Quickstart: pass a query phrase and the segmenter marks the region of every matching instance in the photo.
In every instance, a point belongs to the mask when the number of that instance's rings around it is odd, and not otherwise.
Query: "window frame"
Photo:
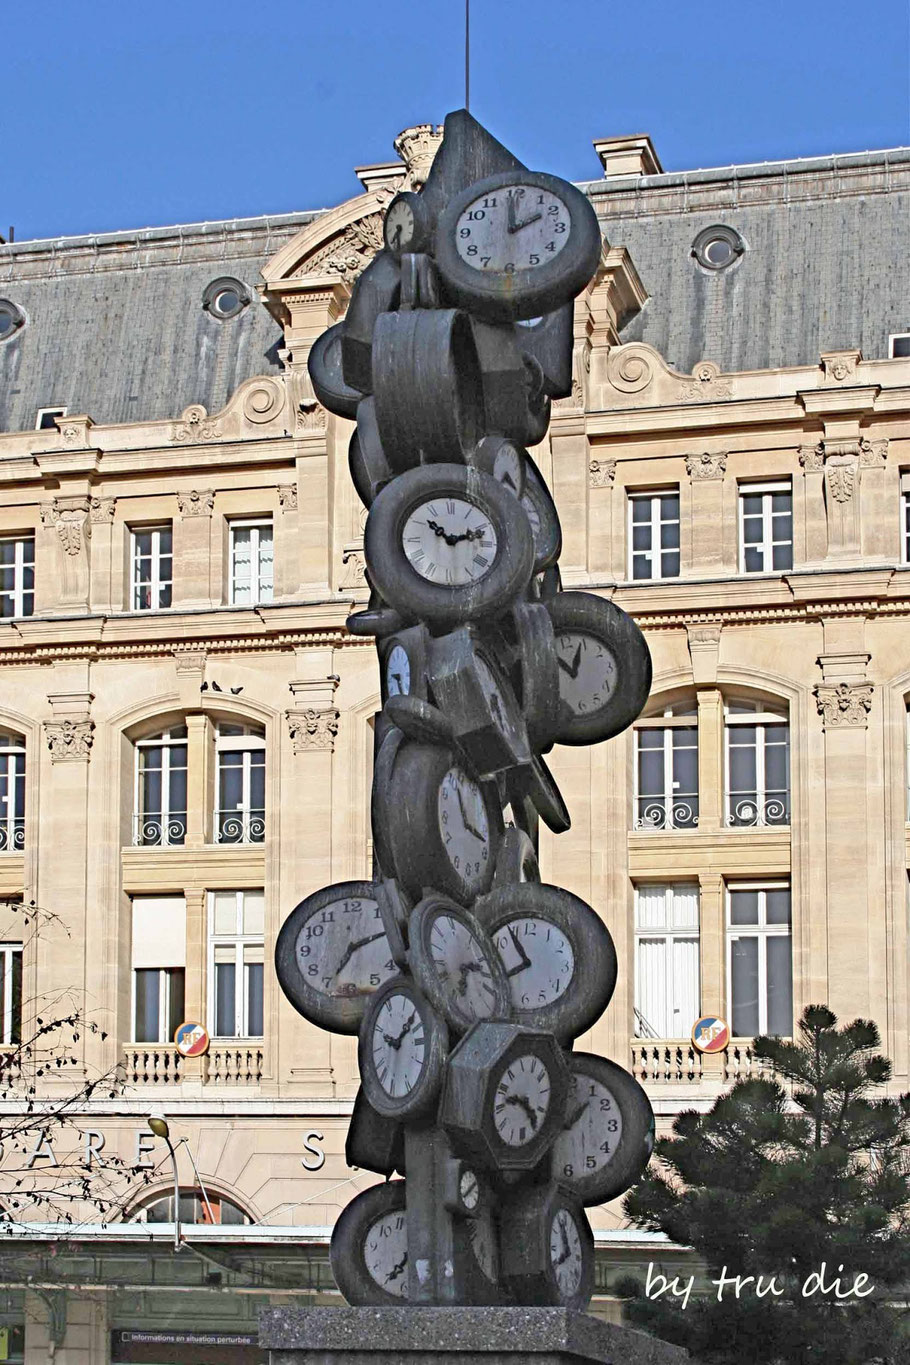
[[[24,963],[24,944],[19,941],[0,942],[0,973],[3,979],[3,1009],[0,1018],[0,1047],[16,1047],[21,1040],[22,1032],[22,990]],[[20,988],[18,1020],[14,1020],[14,980],[15,960],[18,956],[19,962],[19,976]],[[18,1033],[18,1038],[14,1037],[14,1032]]]
[[[14,560],[12,566],[4,565],[0,567],[13,569],[13,588],[9,590],[0,589],[0,619],[9,620],[34,615],[35,573],[35,532],[31,531],[17,534],[0,535],[0,544],[12,542],[15,546]],[[26,588],[24,584],[25,569],[32,569],[32,588]],[[7,598],[12,599],[13,611],[8,615],[3,609]],[[27,544],[31,546],[31,560],[26,559],[24,551]],[[26,603],[26,596],[31,600]]]
[[[751,576],[766,574],[778,576],[792,571],[794,559],[794,527],[793,484],[791,479],[768,481],[739,481],[737,490],[738,508],[739,572]],[[761,518],[763,534],[761,545],[762,555],[762,569],[746,569],[745,513],[744,498],[757,494],[763,495]],[[788,493],[790,498],[790,541],[774,542],[773,537],[773,516],[771,498],[778,493]],[[773,568],[773,551],[775,544],[781,545],[788,544],[790,548],[790,567]],[[756,549],[756,543],[750,542],[748,549]]]
[[[633,828],[637,831],[666,830],[690,830],[698,827],[699,813],[699,745],[700,741],[697,704],[693,700],[691,712],[679,712],[674,705],[667,705],[663,711],[639,719],[634,726],[635,746],[633,777]],[[669,732],[674,729],[694,730],[695,772],[695,791],[683,794],[693,818],[689,822],[677,821],[674,807],[677,803],[673,782],[673,765],[674,745],[668,742]],[[663,753],[664,787],[662,794],[643,796],[640,790],[640,767],[639,760],[641,752],[640,735],[644,730],[661,730],[663,734]],[[645,821],[640,803],[646,801],[655,805],[663,801],[666,815],[661,823]]]
[[[899,340],[910,339],[910,331],[904,331],[896,333],[889,334],[888,343],[888,359],[908,359],[908,356],[897,356],[894,352],[894,343]]]
[[[164,967],[154,968],[133,966],[131,970],[131,997],[132,1043],[135,1047],[173,1044],[174,1040],[168,1028],[171,1010],[171,997],[174,973],[179,972],[183,979],[184,993],[184,1015],[185,1013],[185,991],[186,971],[185,967]],[[138,1029],[137,1006],[138,1001],[137,976],[139,971],[156,971],[159,978],[158,1003],[158,1038],[141,1040],[137,1038]]]
[[[7,789],[6,804],[6,813],[2,814],[2,798],[0,798],[0,853],[19,852],[25,848],[25,831],[27,788],[27,750],[25,738],[11,731],[0,730],[0,770],[5,764]],[[21,792],[21,815],[16,813]],[[21,772],[17,771],[17,761],[21,758]]]
[[[787,937],[791,945],[791,1028],[789,1034],[772,1036],[792,1038],[793,942],[793,907],[791,878],[771,878],[763,880],[729,881],[725,882],[725,969],[726,981],[725,998],[731,1038],[745,1038],[751,1035],[734,1034],[733,1027],[732,943],[736,938],[755,938],[759,941],[758,962],[758,987],[759,1029],[752,1037],[767,1033],[767,941],[773,937]],[[737,891],[755,891],[759,893],[759,911],[757,925],[731,925],[732,893]],[[768,924],[765,891],[784,889],[790,893],[790,918],[786,924]]]
[[[265,941],[265,901],[263,887],[238,888],[219,888],[208,891],[207,978],[207,1026],[210,1037],[221,1041],[262,1039],[264,1035],[265,1015],[265,980],[264,963]],[[234,947],[234,1001],[235,1031],[232,1035],[217,1033],[216,952],[217,947]],[[243,952],[246,947],[262,949],[262,983],[263,1033],[249,1033],[249,995],[247,975],[244,969],[246,965]],[[244,897],[251,892],[260,892],[263,896],[263,931],[256,934],[243,934]],[[235,933],[215,933],[215,897],[233,894],[236,899]]]
[[[130,610],[145,613],[171,609],[173,600],[173,567],[174,561],[173,538],[173,521],[165,521],[142,525],[130,526]],[[149,556],[151,563],[151,580],[147,583],[140,583],[138,577],[138,563],[141,557],[138,551],[137,536],[151,534],[152,542]],[[161,559],[160,535],[166,530],[171,536],[171,547],[166,556],[170,561],[170,575],[167,579],[161,575]],[[148,592],[151,605],[143,606],[138,602],[140,592]],[[162,604],[160,598],[162,590],[167,591],[167,602]]]
[[[54,418],[63,418],[67,416],[69,407],[63,406],[52,405],[45,407],[41,407],[37,409],[35,425],[35,430],[56,430],[53,420],[50,424],[44,423],[43,419],[50,415]]]
[[[231,518],[228,522],[229,605],[251,607],[274,600],[274,518],[269,512],[258,516],[237,518]],[[250,551],[250,597],[248,601],[237,601],[237,586],[235,534],[239,530],[251,530]],[[260,533],[266,527],[271,534],[272,568],[267,595],[263,595],[263,580],[260,568]]]
[[[626,488],[627,512],[627,581],[633,583],[668,581],[678,579],[681,575],[681,508],[680,489],[678,484],[654,488]],[[651,548],[647,551],[635,551],[633,544],[633,529],[635,525],[649,525],[651,535]],[[676,548],[664,550],[660,543],[662,525],[677,524],[679,542]],[[677,504],[677,517],[666,521],[662,518],[659,500],[667,496],[675,496]],[[651,500],[651,515],[647,522],[633,522],[634,503]],[[645,557],[649,560],[652,571],[648,577],[639,578],[634,575],[634,559],[636,555]],[[663,559],[665,554],[676,554],[679,558],[679,567],[676,573],[664,573]],[[659,572],[653,572],[657,557]]]
[[[726,828],[790,828],[792,821],[792,752],[789,707],[783,715],[766,709],[767,702],[734,696],[723,699],[724,824]],[[734,821],[730,771],[730,732],[740,726],[756,728],[755,763],[756,782],[754,795],[755,819]],[[781,819],[769,818],[769,809],[774,803],[774,798],[769,798],[766,777],[766,730],[774,725],[787,729],[787,784]],[[754,711],[732,711],[734,705],[755,707]],[[741,793],[740,799],[747,797],[750,793]]]
[[[697,1019],[701,1009],[701,980],[702,958],[701,929],[701,890],[699,880],[682,878],[672,881],[637,881],[634,887],[633,1035],[641,1041],[663,1040],[659,1034],[638,1033],[642,1023],[652,1027],[645,1018],[639,1006],[641,981],[639,945],[645,941],[660,941],[668,945],[677,941],[694,941],[697,949],[696,974],[696,1013],[692,1023]],[[672,897],[679,887],[695,893],[696,917],[692,923],[685,925],[673,925],[669,923],[663,927],[643,928],[639,924],[640,891],[649,889],[653,892],[657,887],[664,890],[668,922],[672,917]],[[674,989],[667,1003],[668,1016],[679,1011],[672,1009],[677,997]],[[667,1035],[668,1039],[686,1035]],[[666,975],[669,982],[670,971]],[[672,959],[668,965],[672,968]]]
[[[910,565],[910,487],[901,490],[901,564],[905,566]]]
[[[189,741],[185,722],[176,724],[153,735],[133,741],[134,757],[133,825],[132,842],[135,847],[184,847],[186,842],[188,818]],[[161,810],[155,813],[160,818],[154,822],[142,811],[140,798],[142,778],[140,756],[143,749],[158,747],[163,748],[161,775]],[[171,772],[186,772],[187,798],[186,808],[174,812],[171,808]],[[186,764],[172,769],[171,750],[179,746],[186,748]],[[147,840],[142,837],[143,828],[153,823],[159,824],[160,838]],[[175,817],[182,815],[182,837],[171,837],[171,827]]]
[[[213,842],[219,845],[261,844],[265,842],[266,824],[265,789],[266,757],[266,736],[263,727],[237,722],[220,722],[216,725],[215,740],[215,797],[213,815]],[[241,773],[241,805],[233,810],[221,809],[222,754],[242,752]],[[261,753],[263,774],[263,806],[255,808],[251,806],[253,761],[254,753]],[[224,837],[226,829],[231,821],[239,821],[239,838]],[[221,734],[222,724],[242,725],[242,734]]]

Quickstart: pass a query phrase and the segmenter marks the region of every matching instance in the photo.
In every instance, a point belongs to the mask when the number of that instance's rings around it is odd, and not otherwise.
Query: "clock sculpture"
[[[332,885],[305,898],[285,920],[275,949],[279,983],[296,1010],[321,1027],[357,1035],[361,1082],[346,1146],[347,1161],[390,1178],[353,1199],[335,1225],[330,1256],[337,1282],[351,1304],[587,1304],[593,1285],[593,1238],[583,1207],[615,1197],[637,1180],[652,1151],[654,1116],[641,1086],[616,1064],[571,1048],[608,1006],[616,982],[616,955],[608,928],[591,907],[565,889],[541,883],[536,853],[539,820],[558,833],[569,827],[569,813],[543,757],[556,744],[591,744],[619,734],[643,708],[652,678],[649,651],[634,621],[602,596],[560,588],[560,519],[528,447],[545,436],[551,400],[571,392],[573,299],[592,277],[602,250],[597,219],[585,195],[555,176],[529,172],[463,110],[446,119],[444,140],[422,192],[398,194],[386,210],[383,247],[355,284],[346,318],[319,337],[308,358],[315,393],[332,414],[357,421],[348,457],[356,492],[368,509],[364,543],[371,602],[347,621],[350,631],[376,639],[381,676],[371,813],[376,865],[372,881]]]

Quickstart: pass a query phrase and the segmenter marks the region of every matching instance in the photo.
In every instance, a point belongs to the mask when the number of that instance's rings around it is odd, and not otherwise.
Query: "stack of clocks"
[[[528,447],[544,438],[552,400],[572,391],[573,298],[592,277],[602,250],[597,219],[587,199],[568,182],[526,169],[463,111],[447,118],[444,141],[422,192],[398,194],[384,216],[385,246],[357,280],[345,320],[321,335],[308,360],[315,394],[331,412],[357,421],[349,456],[351,477],[368,513],[364,535],[370,606],[348,619],[349,630],[377,639],[383,706],[378,716],[371,814],[376,865],[373,881],[335,884],[305,898],[284,922],[275,952],[279,983],[299,1013],[324,1028],[359,1035],[360,1088],[347,1141],[347,1161],[389,1178],[352,1199],[335,1225],[330,1256],[337,1283],[351,1304],[553,1304],[582,1309],[593,1289],[593,1237],[583,1208],[615,1197],[637,1180],[651,1152],[654,1116],[641,1086],[618,1065],[571,1048],[607,1007],[616,983],[616,954],[604,920],[576,895],[540,881],[536,852],[539,819],[557,834],[569,829],[569,813],[543,757],[556,745],[590,744],[613,737],[635,720],[648,695],[651,673],[647,644],[631,619],[604,597],[560,589],[560,520]]]

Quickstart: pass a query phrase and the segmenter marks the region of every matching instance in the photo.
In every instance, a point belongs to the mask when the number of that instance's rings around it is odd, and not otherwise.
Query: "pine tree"
[[[624,1209],[633,1222],[694,1250],[708,1270],[701,1295],[698,1279],[684,1311],[681,1297],[645,1295],[645,1286],[620,1283],[618,1292],[630,1295],[625,1314],[630,1322],[686,1347],[706,1365],[859,1365],[869,1362],[910,1363],[910,1329],[902,1306],[910,1265],[910,1094],[891,1099],[874,1092],[891,1077],[891,1063],[877,1052],[881,1041],[874,1022],[859,1019],[838,1029],[836,1016],[823,1005],[805,1009],[794,1042],[763,1036],[753,1046],[766,1074],[738,1083],[705,1113],[687,1111],[676,1117],[672,1136],[658,1141],[652,1167],[625,1199]],[[841,1295],[852,1289],[859,1274],[869,1278],[857,1286],[863,1295],[838,1299],[833,1289],[804,1296],[804,1285],[826,1263],[826,1287],[839,1277]],[[733,1284],[720,1293],[713,1284],[722,1274],[757,1277],[736,1296]],[[766,1295],[755,1293],[758,1276]]]

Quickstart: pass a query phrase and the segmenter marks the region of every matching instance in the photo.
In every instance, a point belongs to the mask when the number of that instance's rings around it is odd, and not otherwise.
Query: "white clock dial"
[[[495,1013],[497,1001],[492,972],[481,945],[467,927],[452,915],[440,914],[434,917],[429,936],[429,952],[438,977],[452,993],[454,1006],[470,1021],[491,1017]]]
[[[550,1077],[544,1062],[537,1055],[529,1054],[517,1058],[503,1071],[493,1097],[493,1114],[495,1127],[501,1139],[507,1144],[514,1147],[524,1145],[537,1135],[549,1109]]]
[[[614,1097],[606,1086],[589,1075],[577,1071],[572,1073],[567,1106],[567,1122],[553,1147],[553,1169],[555,1176],[570,1179],[592,1175],[609,1164],[619,1145],[623,1132],[622,1115]]]
[[[499,1257],[496,1230],[493,1216],[491,1210],[483,1210],[466,1220],[468,1238],[478,1265],[487,1280],[493,1283],[498,1283]]]
[[[385,240],[389,248],[394,251],[407,251],[414,235],[415,225],[414,211],[406,199],[398,199],[390,208],[386,216],[384,230]]]
[[[389,654],[386,665],[386,682],[388,695],[407,695],[410,690],[410,661],[404,648],[400,645],[396,644]]]
[[[437,807],[437,814],[446,853],[453,867],[469,889],[481,884],[490,853],[490,830],[488,816],[480,787],[457,766],[453,766],[446,773],[440,786]]]
[[[606,646],[593,635],[580,631],[562,631],[555,636],[557,658],[559,669],[560,696],[577,716],[595,712],[609,701],[617,686],[618,672],[615,659]]]
[[[569,1298],[577,1291],[581,1283],[583,1271],[583,1256],[580,1234],[575,1221],[567,1209],[559,1208],[552,1219],[550,1230],[550,1248],[551,1262],[559,1290],[564,1297]]]
[[[400,1099],[411,1092],[420,1078],[426,1056],[426,1042],[424,1026],[418,1009],[412,998],[404,992],[391,992],[375,1017],[371,1042],[372,1058],[378,1079],[385,1093],[392,1099]]]
[[[344,898],[326,905],[311,915],[296,934],[295,958],[302,977],[311,988],[328,996],[341,998],[372,994],[378,986],[397,972],[383,928],[380,912],[375,899]]]
[[[473,1211],[478,1206],[480,1195],[480,1188],[478,1178],[473,1170],[464,1170],[460,1176],[459,1187],[460,1196],[465,1208]]]
[[[535,269],[554,260],[569,240],[571,221],[565,203],[553,192],[534,186],[517,184],[480,196],[467,206],[458,219],[456,227],[456,248],[462,260],[477,270],[510,274],[518,270]]]
[[[406,1217],[404,1211],[392,1211],[381,1216],[369,1229],[364,1239],[363,1252],[365,1266],[372,1279],[385,1291],[403,1299],[408,1298],[408,1246]]]
[[[414,570],[428,581],[442,585],[460,586],[482,579],[491,569],[497,550],[497,536],[488,516],[472,502],[456,497],[441,497],[419,505],[409,516],[402,527],[401,538],[405,555]]]
[[[521,487],[522,475],[522,454],[512,442],[503,442],[499,447],[493,461],[493,477],[516,494]]]
[[[575,958],[571,943],[559,928],[546,920],[529,916],[520,916],[508,921],[497,930],[494,941],[507,976],[513,1005],[519,1009],[531,1009],[552,1003],[564,993],[572,980],[575,968]]]

